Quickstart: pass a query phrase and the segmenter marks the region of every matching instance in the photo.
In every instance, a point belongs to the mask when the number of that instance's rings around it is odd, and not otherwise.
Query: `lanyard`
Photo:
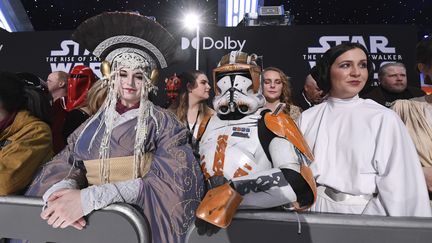
[[[193,128],[190,128],[188,120],[186,124],[189,131],[190,131],[189,138],[189,143],[193,142],[192,141],[192,139],[196,125],[199,117],[200,111],[198,111],[195,121],[192,127]]]

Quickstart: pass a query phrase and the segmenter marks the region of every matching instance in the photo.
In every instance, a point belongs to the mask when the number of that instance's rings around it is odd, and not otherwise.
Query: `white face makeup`
[[[119,89],[120,99],[121,103],[127,107],[130,107],[136,104],[140,101],[141,97],[142,88],[144,80],[143,74],[140,69],[134,69],[134,70],[127,68],[122,68],[119,72],[120,80]]]

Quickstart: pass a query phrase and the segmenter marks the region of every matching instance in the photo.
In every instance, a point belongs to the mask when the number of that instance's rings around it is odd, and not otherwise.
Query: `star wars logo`
[[[389,46],[389,41],[387,37],[383,36],[320,36],[319,41],[320,47],[308,47],[308,53],[303,55],[304,60],[308,61],[310,67],[315,66],[317,59],[321,57],[324,52],[328,50],[331,46],[335,46],[345,42],[359,43],[367,48],[376,70],[381,66],[389,62],[401,62],[403,59],[402,55],[397,53],[395,47]],[[377,79],[377,73],[374,74],[374,79]]]
[[[101,77],[100,68],[100,59],[97,57],[91,55],[90,52],[84,49],[80,49],[79,44],[71,40],[63,40],[60,44],[60,50],[50,50],[50,56],[46,57],[46,62],[50,64],[51,70],[52,72],[57,71],[63,71],[69,73],[72,69],[74,67],[78,65],[84,65],[90,67],[97,76]]]

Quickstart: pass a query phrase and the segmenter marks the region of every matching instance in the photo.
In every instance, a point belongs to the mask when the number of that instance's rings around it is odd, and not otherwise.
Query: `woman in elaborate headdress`
[[[167,67],[175,57],[176,46],[171,35],[156,22],[136,14],[115,12],[102,14],[89,19],[80,25],[73,35],[74,39],[104,61],[101,68],[108,86],[108,95],[102,108],[90,119],[76,130],[69,138],[69,145],[49,163],[45,167],[29,190],[28,195],[42,195],[48,207],[40,214],[51,226],[63,228],[72,225],[80,230],[85,224],[83,217],[93,211],[117,202],[124,202],[136,205],[142,209],[150,224],[153,242],[183,242],[189,226],[194,219],[193,214],[200,200],[202,192],[202,174],[190,148],[187,144],[187,131],[172,114],[154,105],[148,99],[148,94],[155,88],[154,83],[158,69]]]

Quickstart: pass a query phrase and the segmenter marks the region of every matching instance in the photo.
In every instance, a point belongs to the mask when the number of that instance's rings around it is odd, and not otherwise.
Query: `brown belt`
[[[375,194],[356,195],[354,195],[346,193],[341,192],[329,187],[325,187],[324,193],[333,200],[338,202],[347,200],[353,198],[362,198],[366,200],[370,200],[376,196]]]

